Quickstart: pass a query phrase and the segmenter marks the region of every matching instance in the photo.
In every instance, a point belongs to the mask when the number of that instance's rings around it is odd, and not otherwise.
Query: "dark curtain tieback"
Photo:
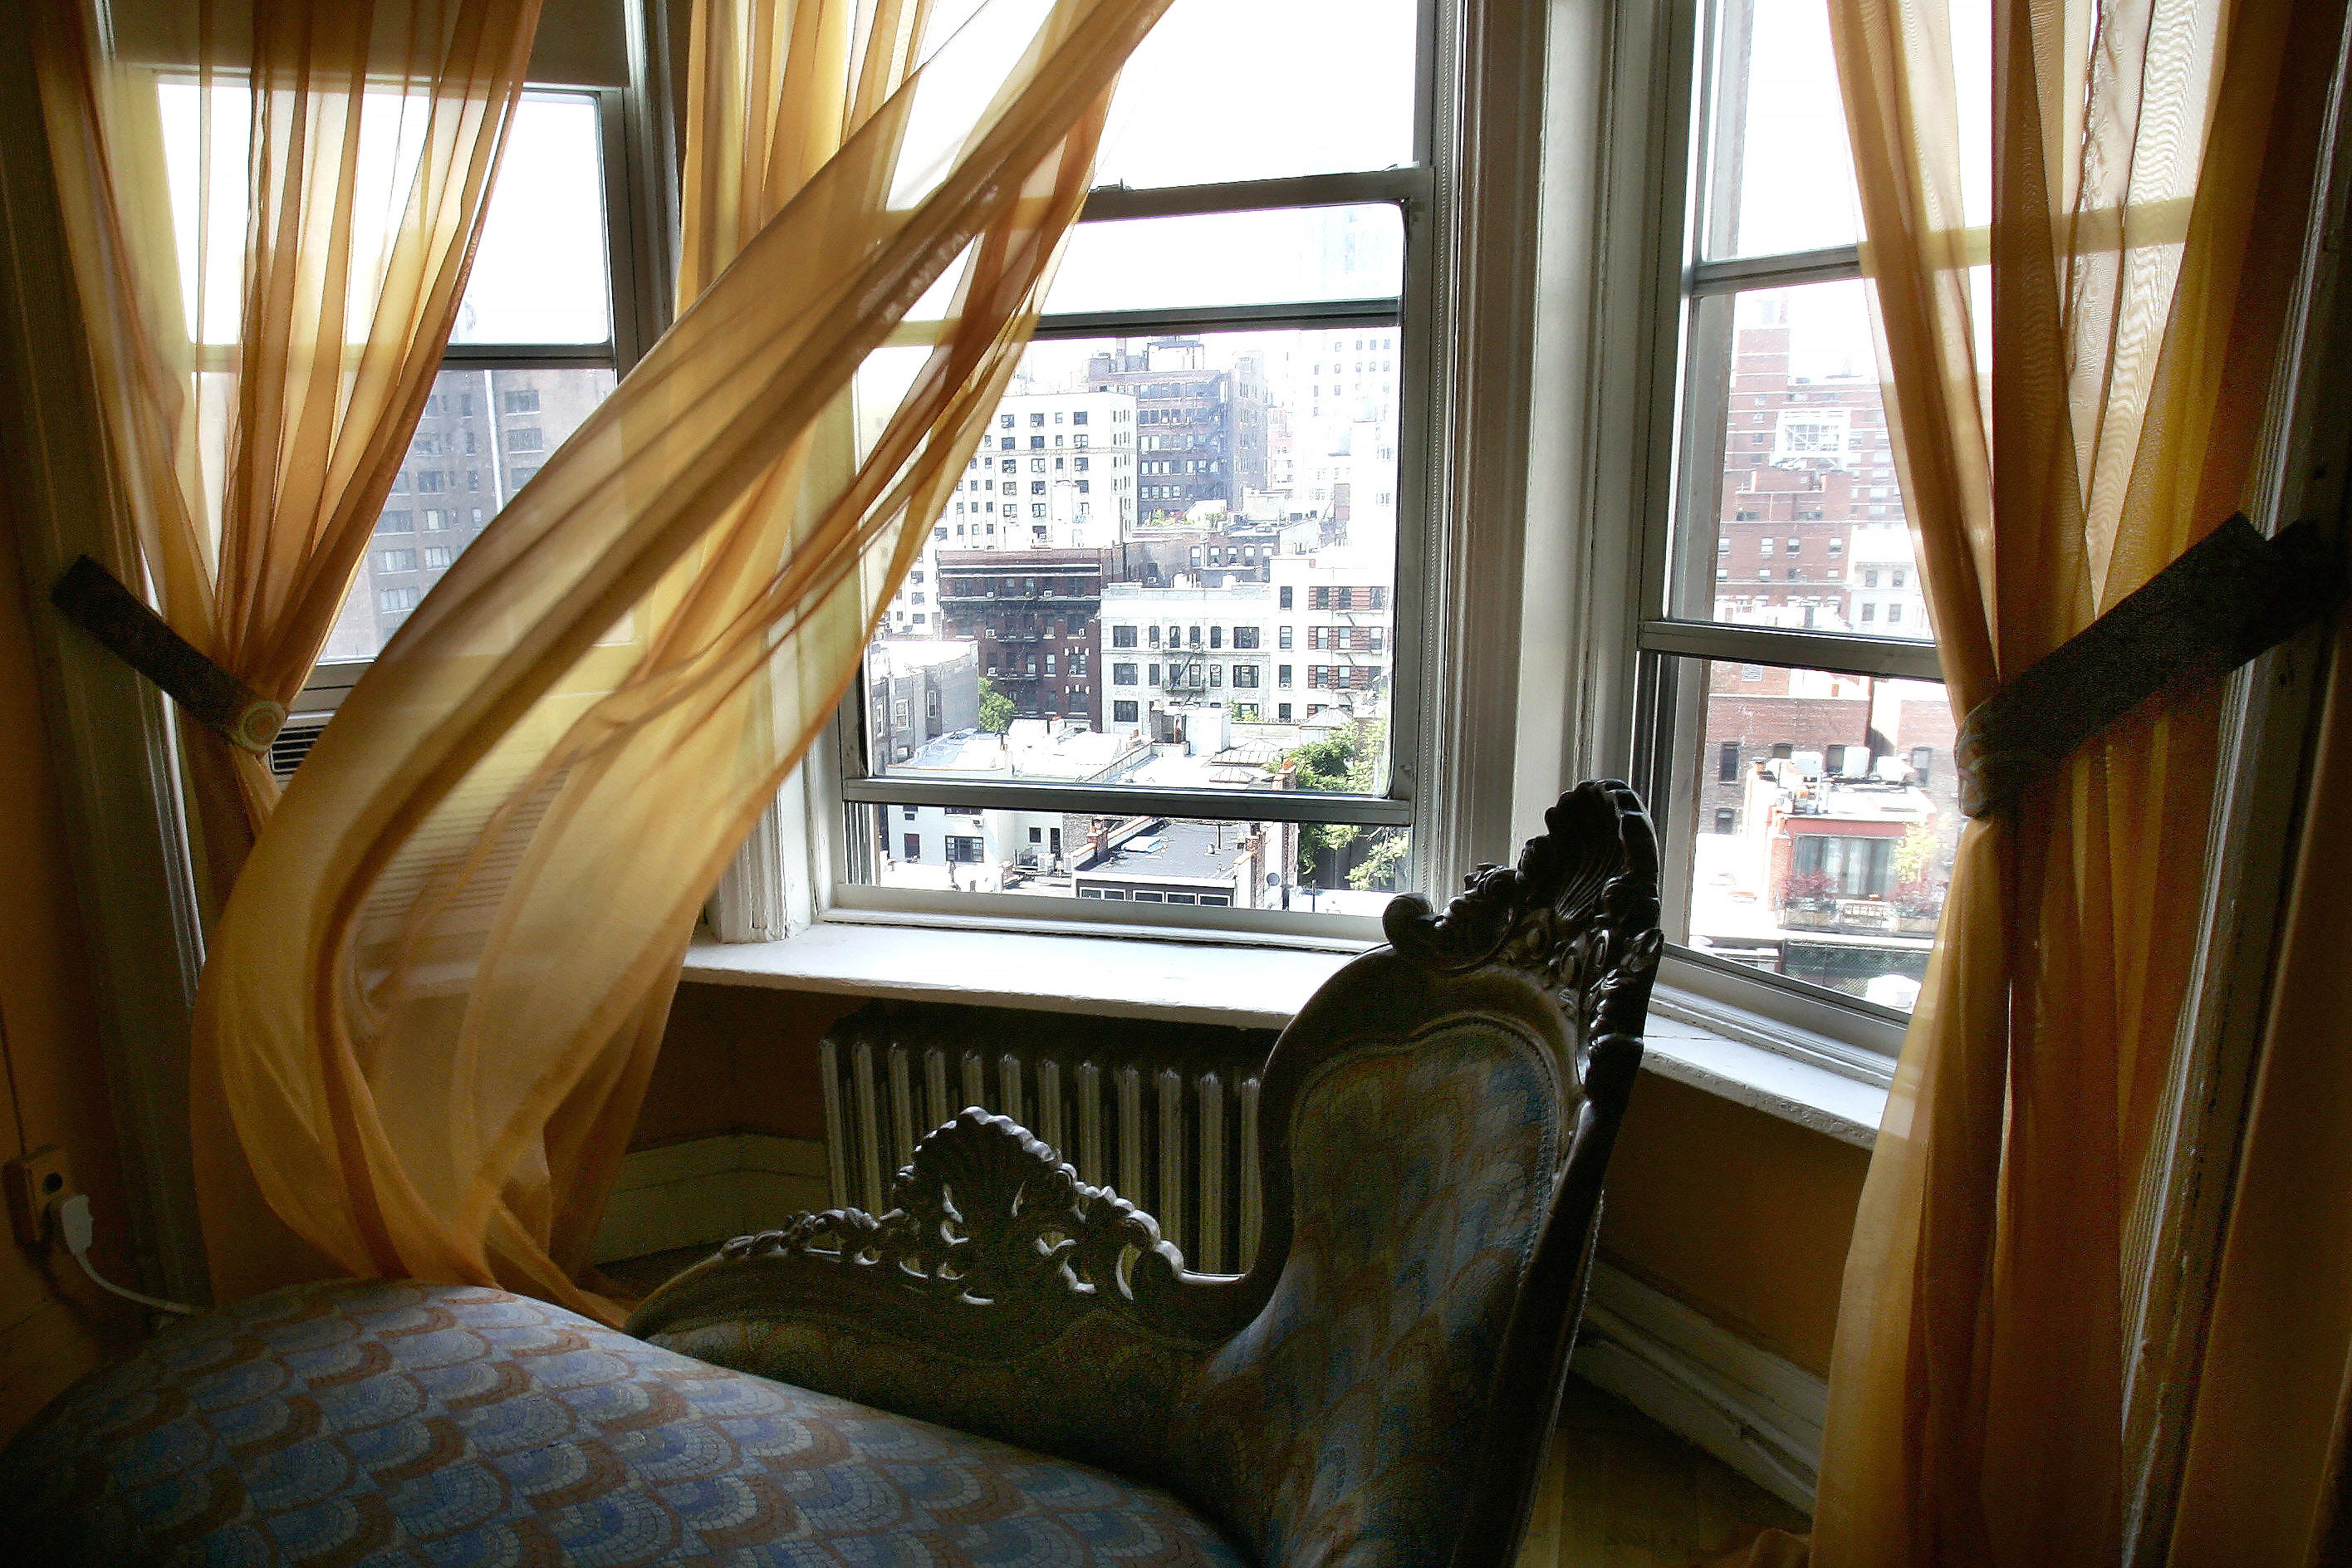
[[[143,602],[89,556],[82,555],[60,576],[50,594],[51,603],[136,671],[174,700],[185,711],[239,748],[264,756],[288,715],[284,705],[262,697],[184,639]]]
[[[1969,714],[1955,741],[1960,810],[1971,818],[2004,808],[2096,732],[2159,692],[2216,679],[2331,613],[2346,595],[2346,568],[2340,553],[2312,521],[2297,521],[2268,539],[2237,513],[2080,633],[2009,681]]]
[[[2242,514],[2235,514],[2089,626],[2022,672],[1968,714],[1955,742],[1961,811],[1971,817],[2000,810],[2097,731],[2166,689],[2217,679],[2332,612],[2346,595],[2345,568],[2339,553],[2311,521],[2296,522],[2266,540]],[[189,643],[86,554],[61,575],[50,596],[58,608],[208,727],[244,750],[263,754],[287,717],[283,705],[261,697]]]

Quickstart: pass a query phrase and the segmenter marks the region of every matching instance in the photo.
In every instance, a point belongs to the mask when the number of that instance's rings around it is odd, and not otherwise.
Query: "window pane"
[[[883,887],[987,892],[1119,903],[1248,908],[1377,916],[1395,894],[1410,839],[1407,829],[1306,824],[1109,816],[930,805],[910,807],[855,804],[846,806],[852,855],[851,880]]]
[[[1701,619],[1927,640],[1932,637],[1881,400],[1862,283],[1853,280],[1716,297],[1698,301],[1694,319],[1695,370],[1701,395],[1721,387],[1721,402],[1711,408],[1696,399],[1690,468],[1715,480],[1693,486],[1698,513],[1683,528],[1674,613]]]
[[[1705,713],[1678,768],[1677,825],[1692,845],[1685,942],[1697,951],[1907,1011],[1916,1000],[1962,825],[1950,751],[1956,727],[1940,683],[1853,677],[1808,669],[1685,659],[1675,661]]]
[[[1717,8],[1717,59],[1709,205],[1703,216],[1703,249],[1711,258],[1772,256],[1856,243],[1862,237],[1858,199],[1838,74],[1832,49],[1827,0],[1722,0]],[[1949,8],[1964,218],[1971,226],[1987,222],[1990,191],[1990,21],[1988,0],[1954,0]]]
[[[1077,225],[1046,300],[1047,313],[1395,298],[1402,289],[1403,238],[1402,214],[1389,205],[1250,212]]]
[[[587,96],[531,93],[522,100],[502,157],[479,245],[450,341],[458,343],[599,343],[610,339],[609,274],[598,120],[595,101]]]
[[[1716,257],[1775,255],[1855,243],[1860,237],[1857,192],[1824,0],[1724,0],[1718,10],[1715,177],[1706,230],[1707,254]]]
[[[1288,767],[1294,786],[1377,793],[1386,790],[1397,550],[1397,328],[1352,324],[1345,329],[1033,343],[906,582],[887,606],[868,665],[864,720],[873,773],[1180,787],[1268,785]],[[860,428],[878,429],[915,355],[894,350],[869,362],[860,384]]]
[[[372,658],[453,560],[613,388],[615,379],[609,369],[445,369],[440,373],[374,531],[372,545],[320,658],[329,662]]]
[[[1417,0],[1175,0],[1121,73],[1096,173],[1097,184],[1142,187],[1192,184],[1389,168],[1412,163]],[[927,40],[934,48],[975,12],[981,0],[938,0]]]
[[[1097,172],[1097,184],[1150,186],[1202,184],[1393,167],[1412,163],[1417,0],[1176,0],[1122,72]]]

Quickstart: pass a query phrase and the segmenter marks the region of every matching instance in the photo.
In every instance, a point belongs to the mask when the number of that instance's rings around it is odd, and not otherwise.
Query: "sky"
[[[593,98],[578,94],[530,93],[520,103],[500,168],[453,342],[601,342],[608,337],[608,289],[599,136]],[[159,104],[184,290],[192,332],[198,329],[194,287],[200,243],[209,254],[200,338],[214,344],[237,342],[248,208],[249,92],[241,83],[215,86],[207,180],[202,110],[204,89],[194,82],[166,81],[159,86]],[[355,251],[361,258],[380,254],[414,182],[424,129],[423,97],[372,90],[364,97],[355,188],[363,195],[354,213]],[[373,273],[364,265],[353,268],[348,340],[365,341],[375,286]],[[209,210],[209,228],[199,235],[199,202]]]

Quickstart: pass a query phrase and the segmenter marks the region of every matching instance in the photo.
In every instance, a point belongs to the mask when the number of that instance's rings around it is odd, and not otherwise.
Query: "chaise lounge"
[[[1516,1552],[1575,1332],[1610,1150],[1636,1071],[1658,938],[1655,843],[1639,802],[1622,784],[1587,784],[1561,798],[1514,868],[1484,869],[1442,915],[1401,898],[1384,919],[1389,944],[1355,959],[1322,987],[1277,1041],[1264,1075],[1264,1230],[1246,1274],[1194,1275],[1148,1213],[1078,1178],[1055,1152],[1011,1120],[970,1108],[921,1141],[884,1215],[835,1208],[734,1242],[652,1294],[621,1333],[545,1304],[483,1287],[348,1280],[284,1289],[179,1325],[63,1394],[0,1458],[0,1530],[41,1563],[659,1563],[710,1561],[905,1563],[1505,1567]]]

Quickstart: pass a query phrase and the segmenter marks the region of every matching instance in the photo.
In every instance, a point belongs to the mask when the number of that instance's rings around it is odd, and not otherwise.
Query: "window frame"
[[[1652,393],[1643,413],[1643,498],[1633,510],[1635,612],[1622,630],[1618,682],[1631,730],[1626,774],[1650,806],[1660,836],[1663,927],[1686,932],[1700,784],[1717,761],[1703,745],[1706,689],[1687,659],[1943,683],[1935,644],[1844,632],[1741,625],[1694,618],[1699,605],[1713,605],[1717,552],[1687,534],[1717,529],[1729,379],[1729,337],[1719,346],[1702,341],[1696,316],[1705,301],[1748,290],[1860,279],[1859,245],[1710,260],[1705,252],[1723,139],[1738,132],[1723,121],[1726,12],[1738,0],[1710,0],[1697,6],[1666,6],[1661,27],[1664,87],[1646,104],[1662,151],[1659,227],[1650,268],[1654,306],[1639,348]],[[1669,939],[1660,977],[1696,999],[1712,1026],[1761,1026],[1756,1043],[1884,1085],[1910,1020],[1908,1013],[1720,958]]]
[[[665,174],[668,118],[656,108],[657,69],[651,53],[655,41],[640,5],[623,0],[632,81],[630,87],[527,79],[522,93],[589,99],[596,110],[608,277],[608,337],[603,343],[445,343],[436,375],[448,370],[610,369],[617,383],[667,325],[676,234],[674,184]],[[289,729],[316,731],[373,661],[365,658],[318,662],[289,710]],[[494,439],[506,411],[493,408],[490,416]]]
[[[1481,812],[1433,757],[1450,756],[1436,688],[1468,683],[1456,667],[1495,651],[1449,642],[1436,589],[1478,525],[1442,453],[1482,366],[1477,355],[1447,352],[1446,341],[1468,309],[1476,259],[1461,241],[1463,192],[1480,184],[1475,148],[1464,145],[1471,112],[1465,63],[1478,49],[1507,47],[1484,36],[1539,30],[1543,7],[1528,0],[1419,0],[1414,121],[1417,163],[1404,168],[1164,188],[1097,187],[1082,208],[1080,223],[1274,208],[1395,204],[1403,220],[1402,291],[1391,298],[1279,305],[1055,314],[1040,319],[1039,341],[1183,331],[1321,330],[1349,324],[1392,329],[1399,338],[1398,560],[1390,599],[1390,781],[1383,795],[1324,795],[1283,791],[989,784],[874,776],[866,770],[862,705],[846,700],[835,713],[829,743],[814,747],[783,810],[806,821],[807,882],[787,868],[787,898],[810,920],[908,921],[1085,931],[1108,921],[1217,939],[1362,942],[1378,937],[1377,919],[1287,910],[1219,909],[1145,919],[1130,905],[1107,913],[1073,900],[893,888],[850,879],[850,868],[872,863],[874,846],[851,806],[953,799],[992,807],[1295,824],[1338,823],[1412,830],[1399,890],[1436,891],[1454,885],[1472,860],[1462,841],[1507,832],[1507,800]],[[1485,730],[1475,743],[1495,771],[1507,773],[1511,736]]]

